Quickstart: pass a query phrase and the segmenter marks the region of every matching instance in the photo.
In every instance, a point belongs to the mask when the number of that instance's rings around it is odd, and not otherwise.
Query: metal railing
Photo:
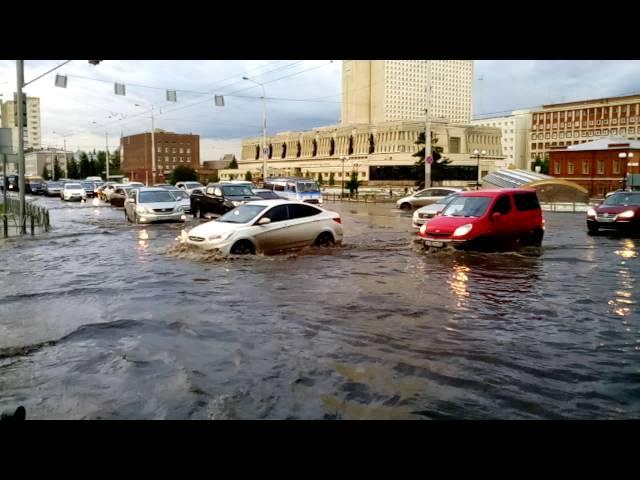
[[[44,228],[45,232],[50,230],[50,218],[48,209],[43,206],[34,205],[31,201],[25,204],[25,210],[24,225],[20,225],[20,200],[17,198],[6,196],[4,203],[0,203],[3,207],[1,212],[3,235],[6,239],[9,235],[9,224],[11,223],[18,233],[25,231],[27,226],[30,226],[30,231],[31,235],[35,234],[36,228]]]

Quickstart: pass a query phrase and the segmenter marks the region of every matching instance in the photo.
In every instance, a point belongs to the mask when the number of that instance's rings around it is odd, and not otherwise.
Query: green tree
[[[46,164],[43,167],[42,173],[41,175],[42,177],[45,181],[50,179],[49,172],[49,170]]]
[[[208,176],[207,181],[209,183],[215,183],[219,182],[219,177],[217,173],[217,172],[213,174]]]
[[[235,174],[230,174],[229,177],[230,180],[235,180],[236,176]]]
[[[245,174],[245,180],[248,181],[252,181],[252,175],[250,171],[247,171]]]
[[[305,178],[309,178],[310,176],[310,174],[308,170],[307,170],[305,174]]]
[[[357,173],[356,171],[352,171],[350,177],[350,181],[346,182],[345,187],[349,189],[350,195],[353,195],[354,191],[357,194],[359,186],[363,183],[360,181],[358,181],[357,177]]]
[[[91,175],[92,175],[91,170],[89,159],[85,152],[81,152],[80,154],[79,169],[79,174],[81,179],[83,179]]]
[[[322,186],[324,182],[323,180],[323,176],[321,172],[319,172],[318,175],[318,185]]]
[[[335,184],[334,172],[330,172],[329,179],[329,186],[334,186]]]
[[[72,157],[68,160],[67,165],[67,172],[68,178],[73,179],[78,179],[80,173],[77,161]]]
[[[431,180],[442,180],[445,172],[445,166],[452,162],[447,158],[442,156],[443,148],[437,145],[438,139],[431,131],[431,155],[433,159],[431,166]],[[419,159],[413,166],[413,174],[416,179],[416,186],[420,189],[425,188],[425,133],[421,131],[415,143],[417,145],[422,145],[422,148],[417,152],[413,156]]]
[[[540,173],[545,174],[545,175],[549,173],[549,159],[547,154],[542,158],[541,159],[540,154],[538,154],[535,160],[532,164],[531,170],[535,172],[535,167],[540,166]]]
[[[54,160],[53,180],[57,180],[63,176],[63,173],[60,167],[57,156],[56,157],[55,155]]]
[[[238,164],[236,159],[235,156],[234,156],[232,160],[229,164],[228,169],[238,169]]]
[[[169,182],[174,185],[178,182],[185,181],[197,181],[197,174],[194,169],[189,166],[181,165],[176,167],[169,177]]]

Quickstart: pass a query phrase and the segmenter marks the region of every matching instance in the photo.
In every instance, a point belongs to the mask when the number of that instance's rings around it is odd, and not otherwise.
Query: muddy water
[[[175,243],[183,225],[127,225],[123,211],[97,204],[64,204],[56,199],[41,199],[51,207],[52,232],[36,237],[0,242],[0,408],[23,404],[29,418],[251,419],[256,418],[426,419],[443,418],[634,418],[640,414],[640,335],[638,238],[611,235],[587,236],[582,214],[546,214],[547,232],[542,252],[494,254],[463,253],[426,255],[413,245],[410,216],[387,205],[328,204],[342,215],[346,238],[342,247],[280,255],[225,259],[192,251]]]

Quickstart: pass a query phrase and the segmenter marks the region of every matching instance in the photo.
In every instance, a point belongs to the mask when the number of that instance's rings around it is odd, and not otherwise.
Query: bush
[[[194,169],[188,166],[179,165],[181,166],[176,167],[169,177],[169,182],[174,185],[178,182],[189,181],[198,181],[197,175]]]

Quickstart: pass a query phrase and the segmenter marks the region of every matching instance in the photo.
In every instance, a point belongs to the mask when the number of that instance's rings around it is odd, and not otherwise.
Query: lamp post
[[[350,158],[347,156],[341,156],[340,159],[342,163],[342,179],[341,198],[345,197],[344,196],[344,171],[345,161],[346,161]]]
[[[637,164],[627,162],[626,176],[630,178],[629,186],[630,190],[633,190],[633,174],[629,172],[631,168]],[[622,152],[617,155],[622,160],[628,159],[631,160],[634,156],[633,152]],[[626,178],[623,178],[623,189],[626,189],[627,185]]]
[[[52,133],[59,136],[63,138],[63,144],[64,160],[64,164],[65,178],[68,178],[68,168],[67,161],[66,142],[66,138],[72,135],[68,134],[66,134],[66,135],[58,133],[54,130]],[[53,163],[52,165],[52,170],[53,168]]]
[[[151,157],[152,159],[152,185],[156,185],[156,156],[155,137],[154,114],[154,105],[151,105],[151,145],[152,153]],[[136,107],[143,107],[143,105],[139,104],[135,104]],[[148,177],[146,180],[148,185]]]
[[[263,84],[247,77],[243,75],[242,79],[256,84],[262,87],[263,93],[262,99],[263,101],[263,143],[262,148],[263,152],[263,183],[266,181],[268,173],[267,166],[267,157],[266,134],[266,92],[265,88]]]
[[[358,166],[359,166],[358,162],[354,162],[354,163],[352,166],[352,172],[355,172],[354,178],[356,182],[355,185],[351,185],[356,188],[356,197],[357,199],[358,189]]]
[[[486,150],[479,151],[478,149],[474,149],[473,154],[476,157],[477,161],[477,177],[476,190],[479,190],[481,177],[480,179],[480,158],[486,155],[487,154]]]

